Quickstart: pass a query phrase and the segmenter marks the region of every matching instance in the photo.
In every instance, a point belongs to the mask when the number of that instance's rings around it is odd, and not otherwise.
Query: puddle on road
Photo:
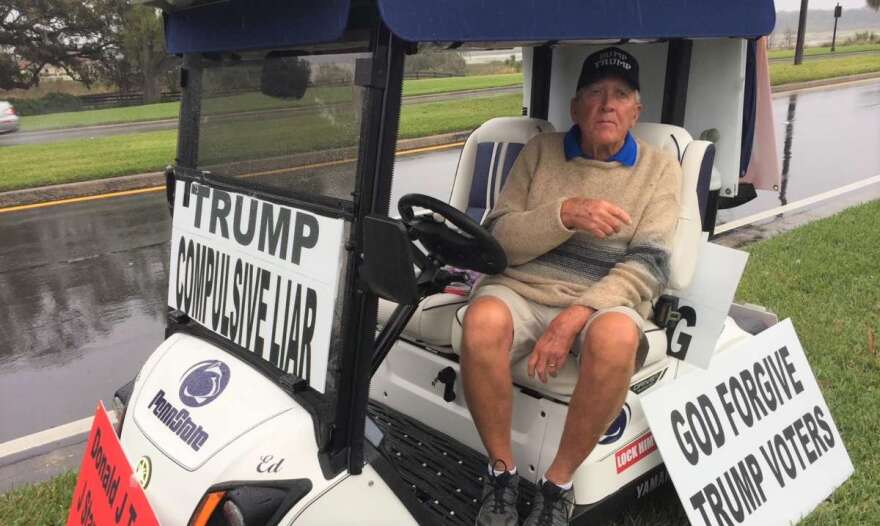
[[[781,183],[778,191],[759,191],[756,199],[742,206],[728,210],[720,210],[718,214],[719,224],[778,207],[880,174],[880,83],[831,90],[791,94],[773,99],[774,119],[781,163]]]

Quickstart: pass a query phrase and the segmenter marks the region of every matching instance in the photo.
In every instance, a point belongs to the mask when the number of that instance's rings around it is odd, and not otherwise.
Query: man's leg
[[[626,314],[610,312],[597,317],[588,327],[580,362],[580,375],[570,402],[564,429],[557,454],[546,474],[546,478],[557,485],[570,482],[575,471],[589,454],[622,406],[634,369],[636,353],[641,335],[636,323]]]
[[[509,468],[514,466],[511,447],[512,383],[509,354],[513,336],[513,320],[510,310],[504,302],[493,296],[482,296],[473,301],[466,312],[463,324],[462,346],[460,363],[465,397],[476,427],[492,462],[500,460]]]

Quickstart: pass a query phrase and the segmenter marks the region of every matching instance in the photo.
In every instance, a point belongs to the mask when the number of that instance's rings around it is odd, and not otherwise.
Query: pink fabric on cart
[[[750,161],[746,174],[740,181],[753,184],[756,189],[771,190],[777,189],[780,182],[780,170],[772,108],[772,97],[770,85],[768,57],[767,50],[767,38],[763,37],[757,41],[756,52],[756,88],[757,92],[755,130]]]

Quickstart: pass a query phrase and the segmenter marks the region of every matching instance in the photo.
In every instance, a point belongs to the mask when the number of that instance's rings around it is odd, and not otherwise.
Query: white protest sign
[[[708,368],[714,354],[715,345],[721,333],[736,290],[748,258],[748,253],[707,242],[702,242],[698,262],[693,280],[689,287],[678,294],[681,319],[669,337],[669,346],[667,354],[701,368]]]
[[[711,526],[737,524],[771,525],[794,523],[812,510],[853,473],[853,467],[841,437],[809,365],[790,320],[785,320],[716,357],[708,371],[696,371],[645,395],[641,402],[661,454],[691,523]]]
[[[171,242],[171,262],[168,303],[205,327],[270,362],[278,368],[306,379],[313,388],[324,391],[343,242],[344,221],[194,182],[189,185],[177,180]]]

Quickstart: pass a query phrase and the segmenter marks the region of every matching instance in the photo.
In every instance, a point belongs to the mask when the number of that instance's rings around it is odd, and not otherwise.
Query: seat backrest
[[[498,117],[486,121],[469,136],[461,153],[453,185],[450,204],[456,208],[465,212],[476,221],[481,222],[492,208],[514,162],[522,149],[531,138],[541,133],[556,131],[548,121],[526,117]]]
[[[683,176],[680,198],[681,208],[671,248],[670,277],[668,288],[674,291],[681,291],[690,285],[695,271],[702,235],[701,209],[698,188],[705,186],[704,193],[708,194],[708,188],[714,156],[714,145],[707,141],[695,141],[685,129],[674,125],[655,123],[638,123],[631,132],[641,141],[651,144],[674,157],[681,163]]]

